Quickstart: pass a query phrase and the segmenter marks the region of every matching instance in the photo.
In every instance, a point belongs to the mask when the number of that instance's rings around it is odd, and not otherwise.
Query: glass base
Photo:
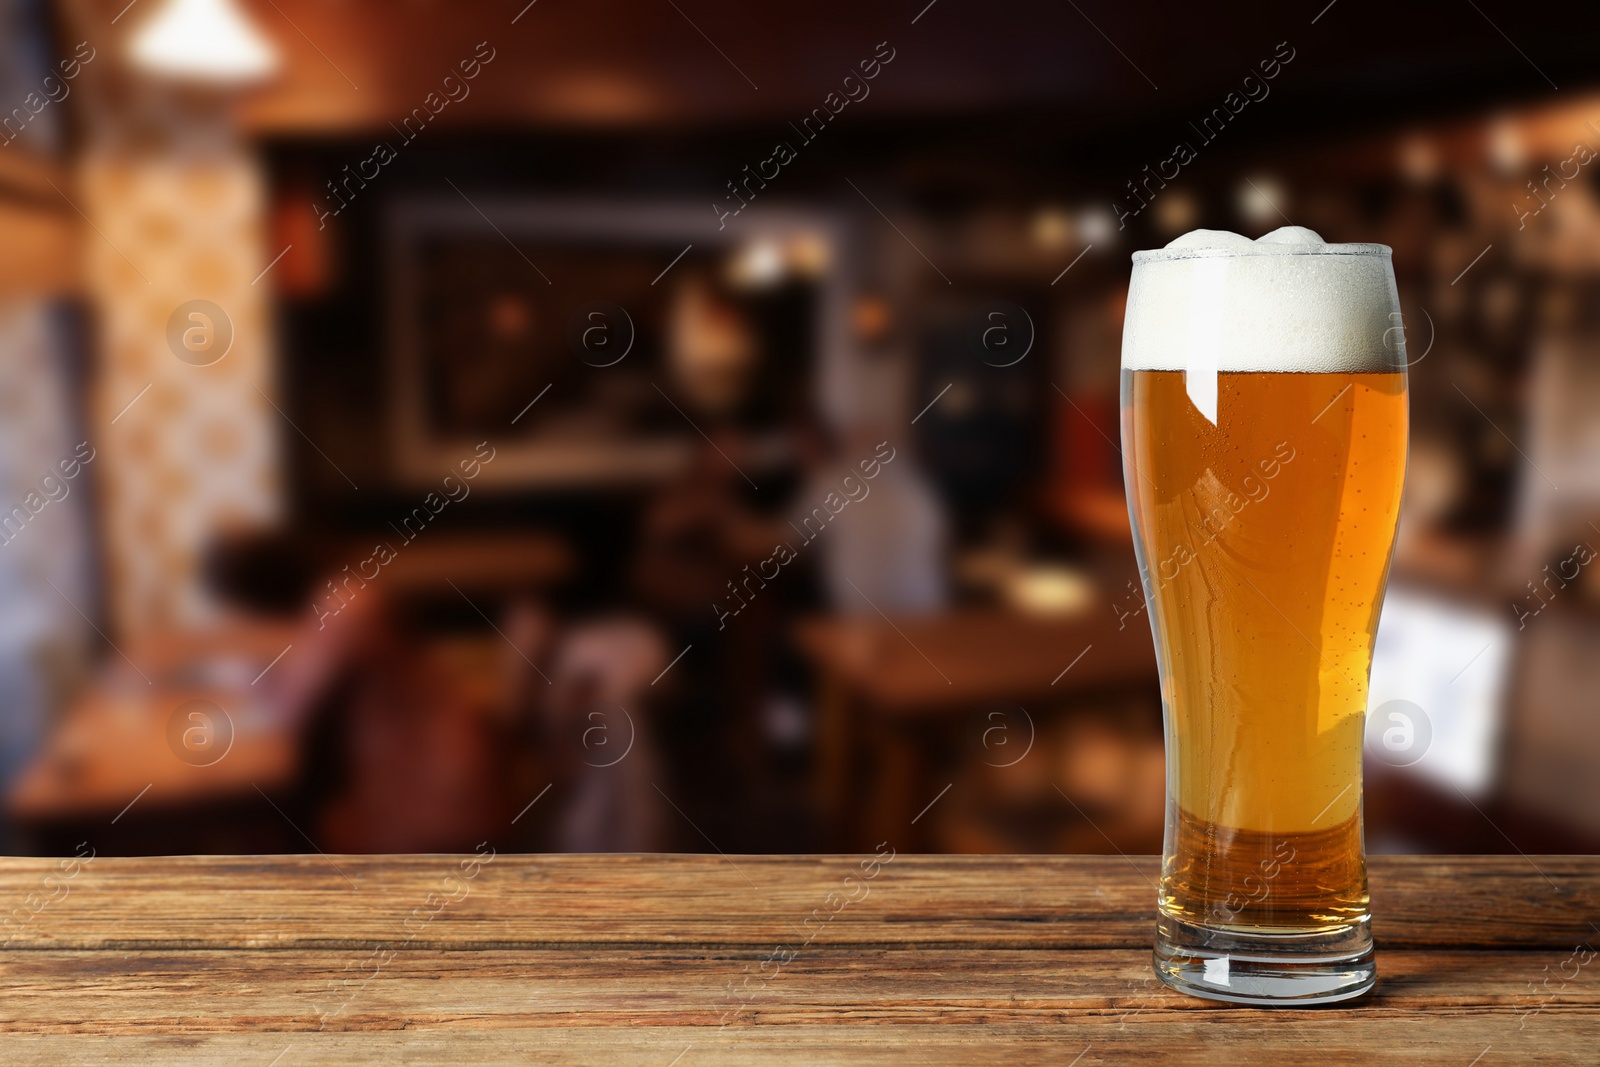
[[[1365,922],[1332,932],[1273,934],[1240,932],[1205,928],[1167,916],[1160,916],[1154,954],[1154,973],[1167,985],[1186,994],[1214,1000],[1253,1005],[1298,1007],[1338,1002],[1363,995],[1375,986],[1377,975],[1371,932]]]

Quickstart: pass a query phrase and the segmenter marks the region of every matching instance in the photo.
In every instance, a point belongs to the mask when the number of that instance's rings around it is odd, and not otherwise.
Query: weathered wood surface
[[[903,856],[863,869],[863,857],[393,857],[94,859],[63,871],[59,860],[0,859],[0,898],[10,909],[0,967],[0,1063],[268,1064],[592,1064],[909,1063],[1415,1064],[1472,1067],[1527,1063],[1600,1064],[1600,859],[1557,857],[1386,858],[1371,860],[1381,980],[1373,996],[1335,1008],[1263,1011],[1186,998],[1159,986],[1149,968],[1156,862],[1147,858]]]

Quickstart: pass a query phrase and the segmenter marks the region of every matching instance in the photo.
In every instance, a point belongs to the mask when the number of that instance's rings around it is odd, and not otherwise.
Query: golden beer
[[[1385,324],[1395,299],[1385,248],[1319,244],[1324,251],[1269,251],[1164,259],[1156,280],[1182,291],[1177,314],[1154,327],[1133,317],[1164,314],[1161,291],[1131,294],[1122,386],[1125,472],[1135,539],[1161,677],[1167,740],[1168,820],[1159,902],[1157,970],[1164,981],[1190,993],[1239,1001],[1313,1003],[1358,995],[1374,981],[1361,821],[1361,754],[1371,657],[1400,505],[1407,434],[1407,395],[1401,339]],[[1217,296],[1238,321],[1225,321],[1196,294]],[[1332,334],[1305,330],[1306,314],[1327,318]],[[1272,330],[1288,330],[1287,352],[1272,352]],[[1148,348],[1154,340],[1177,346],[1165,356]],[[1314,299],[1321,282],[1338,299]],[[1262,259],[1239,269],[1230,259]]]

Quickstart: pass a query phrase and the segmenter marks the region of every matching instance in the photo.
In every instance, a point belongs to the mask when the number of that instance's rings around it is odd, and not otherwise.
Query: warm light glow
[[[777,284],[784,276],[787,266],[783,249],[775,240],[762,239],[746,244],[737,252],[729,268],[730,279],[734,284],[747,288],[765,288]]]
[[[1035,213],[1031,222],[1031,235],[1038,248],[1048,252],[1056,252],[1065,249],[1072,239],[1073,224],[1070,216],[1065,209],[1055,206],[1044,206]]]
[[[1247,179],[1237,190],[1238,209],[1241,215],[1254,226],[1264,227],[1268,224],[1286,220],[1285,212],[1289,199],[1287,191],[1277,180],[1264,176]]]
[[[258,32],[231,0],[170,0],[132,36],[131,54],[134,64],[149,74],[217,83],[240,84],[262,80],[275,72],[279,64],[278,55],[268,39]]]
[[[1079,212],[1076,221],[1076,228],[1081,237],[1090,244],[1106,244],[1114,240],[1117,231],[1113,226],[1113,217],[1108,213],[1099,207],[1086,207]]]
[[[1523,166],[1527,157],[1526,146],[1517,120],[1508,115],[1502,115],[1491,121],[1487,136],[1489,157],[1496,168],[1507,173],[1515,171]]]
[[[1199,221],[1201,209],[1197,199],[1184,189],[1175,189],[1155,202],[1154,211],[1157,225],[1166,236],[1175,236],[1195,228]]]
[[[1439,154],[1432,140],[1420,133],[1408,134],[1401,142],[1399,149],[1399,170],[1408,180],[1420,184],[1431,182],[1439,175]]]

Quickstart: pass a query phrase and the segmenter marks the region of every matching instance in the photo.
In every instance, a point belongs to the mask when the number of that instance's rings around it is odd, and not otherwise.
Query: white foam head
[[[1197,230],[1175,239],[1163,249],[1135,252],[1123,334],[1122,367],[1131,370],[1176,370],[1214,377],[1216,372],[1377,372],[1402,370],[1407,363],[1389,247],[1376,244],[1328,244],[1308,228],[1285,226],[1255,241],[1227,231]]]

